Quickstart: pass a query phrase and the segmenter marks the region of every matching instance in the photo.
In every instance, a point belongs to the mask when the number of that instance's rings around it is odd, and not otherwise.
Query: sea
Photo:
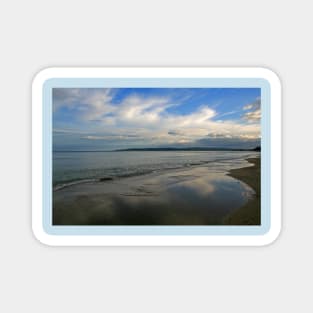
[[[246,151],[111,151],[106,152],[102,151],[80,151],[70,152],[61,151],[57,152],[53,152],[53,187],[55,191],[76,184],[92,182],[119,179],[126,177],[142,175],[180,169],[197,166],[205,166],[214,172],[226,172],[231,169],[243,167],[247,165],[246,158],[255,157],[259,156],[260,152]]]

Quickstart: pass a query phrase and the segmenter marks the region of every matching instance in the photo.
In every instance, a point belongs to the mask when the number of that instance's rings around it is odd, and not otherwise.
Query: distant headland
[[[237,148],[231,148],[211,147],[166,147],[146,148],[133,148],[123,149],[113,150],[118,152],[127,151],[261,151],[261,147],[257,145],[257,147],[249,149]]]

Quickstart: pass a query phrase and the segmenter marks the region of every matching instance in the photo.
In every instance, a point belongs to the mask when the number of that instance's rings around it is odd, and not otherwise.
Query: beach
[[[255,192],[254,198],[248,200],[246,204],[228,216],[224,220],[224,224],[229,225],[261,225],[261,173],[260,158],[251,158],[246,160],[252,164],[253,164],[253,167],[248,167],[239,169],[235,169],[230,171],[229,175],[242,181],[252,187]]]
[[[198,164],[176,169],[172,169],[135,176],[112,179],[106,179],[68,186],[53,192],[53,225],[229,225],[260,225],[260,163],[258,157],[234,161],[221,161],[215,166]],[[235,167],[234,169],[224,170],[230,167]]]

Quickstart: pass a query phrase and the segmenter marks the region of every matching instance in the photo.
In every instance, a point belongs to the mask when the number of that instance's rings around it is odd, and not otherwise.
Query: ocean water
[[[119,151],[115,152],[53,152],[53,182],[54,190],[62,189],[68,186],[94,181],[107,180],[167,171],[174,169],[193,167],[202,165],[207,167],[214,172],[224,172],[247,165],[245,158],[259,156],[260,152],[240,151]]]

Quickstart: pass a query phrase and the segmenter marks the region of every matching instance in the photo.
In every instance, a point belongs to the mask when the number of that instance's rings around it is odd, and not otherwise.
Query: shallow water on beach
[[[227,175],[221,171],[204,166],[200,166],[192,168],[168,171],[161,174],[157,173],[142,176],[131,177],[113,181],[89,183],[71,186],[54,193],[54,199],[53,224],[82,225],[217,225],[222,223],[224,217],[244,204],[254,195],[254,191],[247,185]]]
[[[53,152],[53,185],[55,190],[65,188],[71,185],[98,181],[102,179],[104,180],[143,175],[151,173],[160,173],[175,169],[183,169],[195,166],[204,165],[210,168],[212,171],[225,172],[230,169],[244,166],[246,162],[245,159],[249,157],[254,157],[258,155],[258,152],[248,151],[152,151],[118,151],[114,152]]]

